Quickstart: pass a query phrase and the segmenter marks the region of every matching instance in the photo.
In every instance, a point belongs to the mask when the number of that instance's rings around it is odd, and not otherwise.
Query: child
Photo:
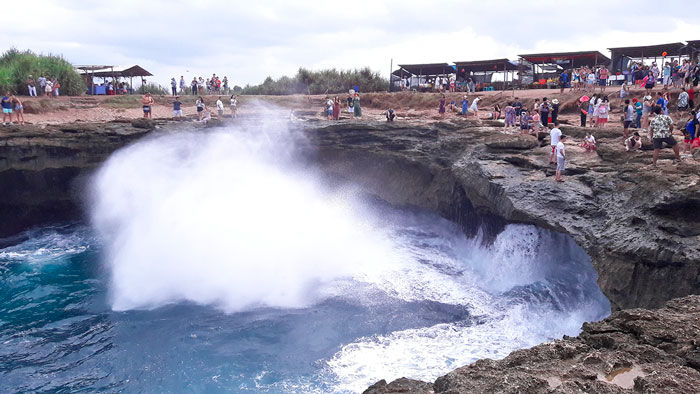
[[[563,182],[564,180],[562,176],[561,177],[561,172],[565,169],[566,163],[566,155],[564,142],[566,141],[566,135],[561,135],[559,142],[556,146],[557,160],[557,166],[555,180],[558,182]]]
[[[182,116],[181,104],[180,97],[176,95],[174,103],[173,104],[173,117],[179,120]]]
[[[501,113],[501,109],[499,104],[495,104],[494,106],[494,110],[492,114],[492,120],[496,120],[500,119]]]
[[[230,98],[231,114],[232,118],[237,118],[237,97],[234,95],[233,94]]]
[[[529,113],[530,112],[526,110],[522,110],[520,118],[520,122],[521,134],[525,134],[529,132],[529,128],[530,128],[529,124],[531,119]]]
[[[638,132],[634,132],[632,137],[629,137],[631,138],[625,140],[625,143],[626,151],[631,152],[641,148],[641,138],[639,133]]]
[[[591,152],[596,150],[596,142],[590,131],[587,131],[583,142],[581,146],[585,148],[586,152]]]
[[[532,127],[534,132],[537,133],[539,132],[540,126],[540,118],[539,111],[534,111],[534,113],[529,119],[533,120],[532,121]]]
[[[219,96],[216,102],[216,104],[218,115],[219,117],[223,117],[224,111],[224,106],[222,101],[221,100],[221,96]]]

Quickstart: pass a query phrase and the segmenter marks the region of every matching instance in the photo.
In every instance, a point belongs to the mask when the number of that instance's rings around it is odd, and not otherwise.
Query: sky
[[[392,64],[430,63],[507,58],[515,59],[518,54],[559,51],[599,50],[609,57],[606,47],[649,45],[700,39],[700,2],[667,0],[662,2],[645,0],[600,2],[532,0],[523,1],[413,0],[284,1],[274,0],[112,1],[52,0],[38,1],[3,1],[3,28],[0,33],[3,50],[13,47],[41,53],[61,54],[74,65],[97,64],[128,66],[138,64],[154,74],[148,81],[168,86],[170,78],[184,76],[188,82],[195,76],[227,76],[232,86],[261,83],[267,76],[293,75],[299,67],[349,69],[367,66],[387,77]]]

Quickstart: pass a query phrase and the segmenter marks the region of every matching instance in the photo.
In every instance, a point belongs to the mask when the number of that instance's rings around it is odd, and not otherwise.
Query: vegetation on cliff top
[[[295,76],[290,77],[284,76],[278,79],[267,77],[262,84],[252,86],[247,84],[242,90],[241,94],[258,95],[310,94],[329,94],[344,93],[355,86],[359,87],[360,92],[375,92],[388,90],[389,81],[370,69],[366,67],[361,69],[349,70],[342,70],[330,69],[315,71],[300,68]]]
[[[0,59],[0,90],[23,95],[28,94],[26,81],[29,76],[33,77],[39,90],[37,79],[41,76],[58,79],[61,86],[60,91],[62,95],[82,95],[86,90],[84,82],[79,74],[75,71],[70,63],[60,56],[50,55],[38,55],[29,50],[21,51],[13,48],[3,53]]]

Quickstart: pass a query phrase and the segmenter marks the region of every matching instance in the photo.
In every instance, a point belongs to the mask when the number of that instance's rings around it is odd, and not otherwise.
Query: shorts
[[[152,112],[151,111],[151,107],[149,106],[143,106],[142,109],[143,107],[143,112],[146,113]]]
[[[654,87],[654,83],[647,83],[645,86],[646,89],[653,89]]]
[[[182,110],[174,110],[173,113],[174,115],[172,116],[181,116],[183,115]]]
[[[218,109],[220,110],[217,110],[217,112],[219,116],[223,116],[224,112],[222,109]]]
[[[677,143],[675,139],[671,136],[667,137],[661,138],[653,138],[653,145],[655,150],[658,149],[662,149],[664,141],[665,143],[671,147],[675,146]]]
[[[333,111],[332,109],[328,109],[328,111],[327,111],[329,116],[332,116],[333,115]]]
[[[557,171],[561,171],[565,169],[566,161],[564,158],[557,157]]]
[[[555,153],[556,149],[556,145],[551,145],[552,151],[552,153]]]
[[[608,119],[609,118],[602,118],[598,117],[596,122],[599,124],[603,124],[607,123]]]
[[[204,108],[202,107],[197,107],[197,112],[202,112]]]
[[[632,123],[632,121],[630,120],[625,120],[624,123],[624,129],[628,129]]]
[[[12,108],[3,108],[3,113],[6,114],[11,114],[13,112]]]
[[[602,86],[606,86],[607,82],[607,79],[600,79],[599,83],[601,87]]]

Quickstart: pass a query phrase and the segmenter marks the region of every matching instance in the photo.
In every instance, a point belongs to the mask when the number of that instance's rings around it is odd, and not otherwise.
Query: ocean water
[[[430,213],[366,200],[350,188],[326,188],[314,171],[296,162],[291,140],[272,145],[270,135],[228,131],[206,135],[167,136],[142,142],[115,154],[95,177],[91,195],[91,223],[67,223],[28,231],[23,239],[0,250],[0,392],[357,393],[378,380],[405,377],[430,380],[479,358],[501,358],[514,350],[579,332],[582,322],[606,317],[610,305],[600,291],[588,256],[569,237],[525,225],[509,225],[490,246],[477,239],[467,239],[456,225]]]

